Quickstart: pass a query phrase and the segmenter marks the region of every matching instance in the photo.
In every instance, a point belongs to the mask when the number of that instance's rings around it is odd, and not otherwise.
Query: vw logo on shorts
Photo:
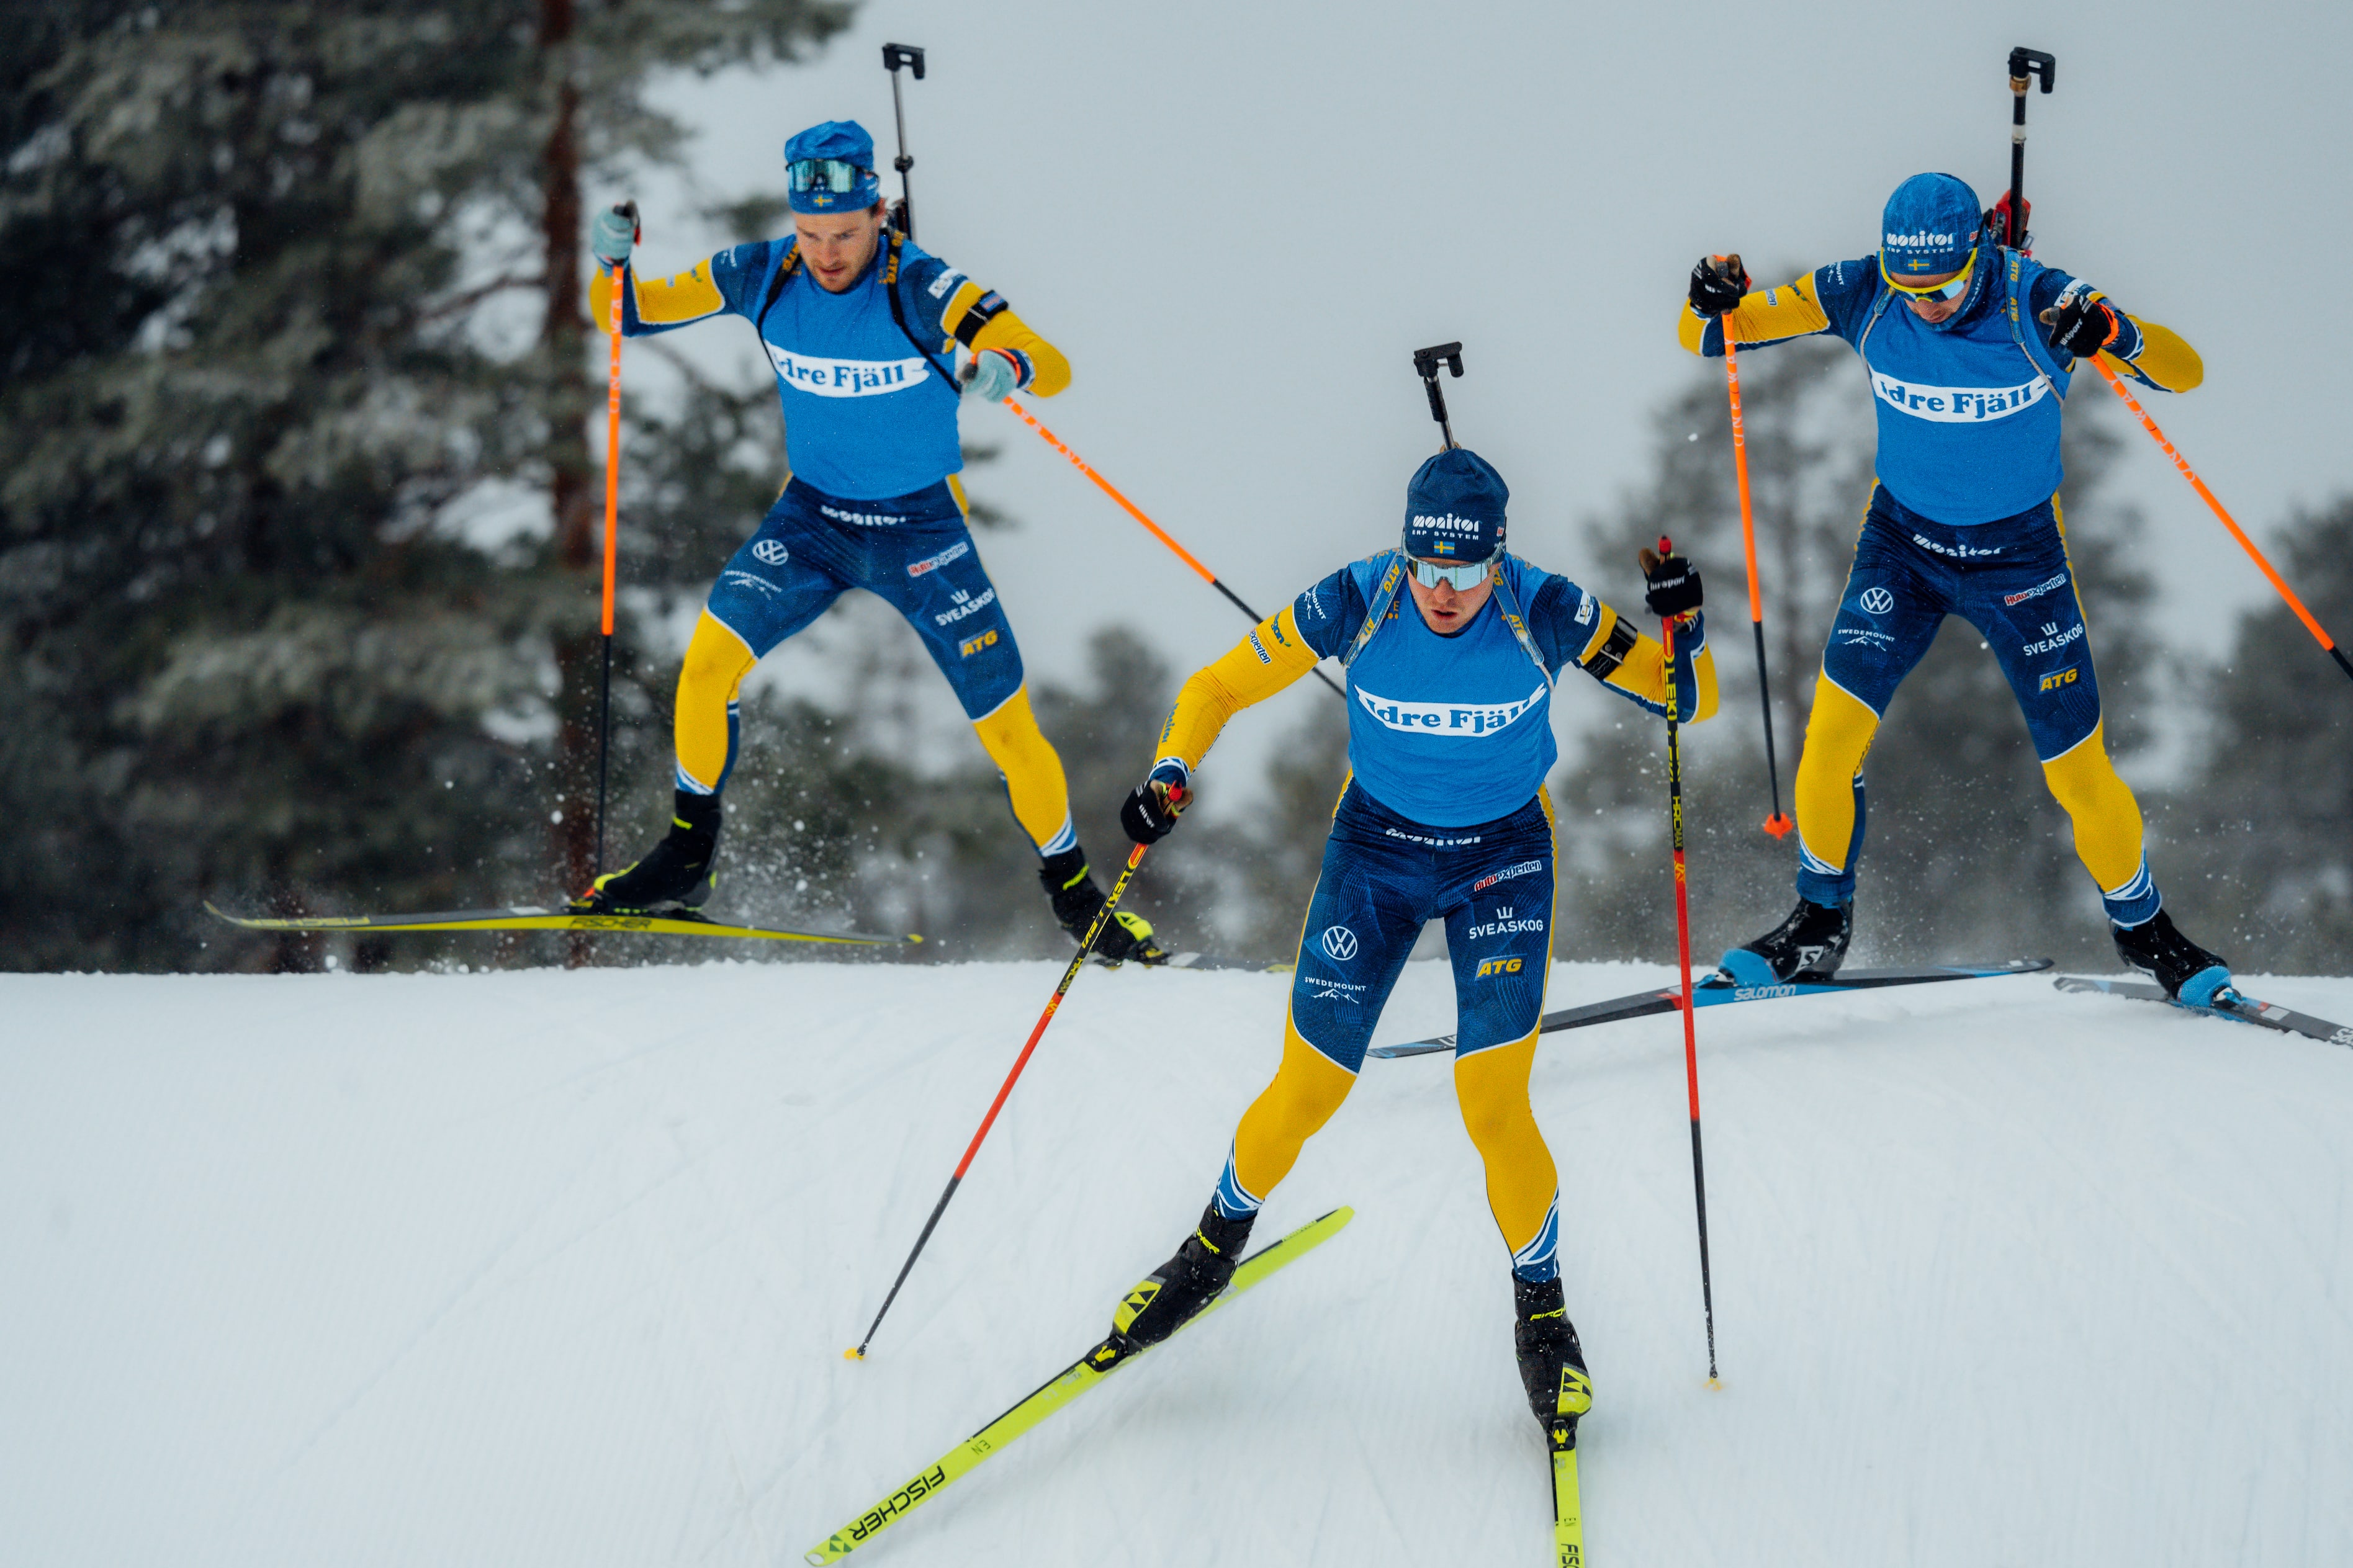
[[[1340,925],[1333,925],[1325,929],[1320,939],[1320,946],[1326,956],[1335,961],[1345,963],[1353,959],[1358,949],[1357,938],[1349,928]]]
[[[763,539],[753,543],[751,552],[757,561],[771,566],[781,565],[789,560],[789,550],[779,540]]]
[[[1865,590],[1860,596],[1858,602],[1862,610],[1874,616],[1883,615],[1894,607],[1894,596],[1885,587],[1874,586]]]

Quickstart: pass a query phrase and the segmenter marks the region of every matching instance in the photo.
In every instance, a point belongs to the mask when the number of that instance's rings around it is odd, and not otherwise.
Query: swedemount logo
[[[799,354],[768,342],[767,347],[779,380],[788,386],[820,396],[844,398],[893,394],[921,384],[926,365],[921,356],[895,361],[871,361],[821,358]]]
[[[1475,739],[1490,735],[1508,727],[1544,702],[1548,688],[1540,681],[1526,697],[1514,701],[1482,704],[1417,703],[1388,699],[1361,687],[1355,688],[1356,700],[1370,717],[1394,730],[1453,738]]]
[[[2005,418],[2038,404],[2051,390],[2049,382],[2041,376],[2010,387],[1954,387],[1925,384],[1875,371],[1872,376],[1874,393],[1881,402],[1914,417],[1937,423],[1979,423]]]

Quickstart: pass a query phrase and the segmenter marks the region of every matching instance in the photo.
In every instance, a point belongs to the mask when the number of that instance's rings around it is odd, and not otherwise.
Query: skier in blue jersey
[[[1724,955],[1724,971],[1744,986],[1826,976],[1837,970],[1852,939],[1853,890],[1865,827],[1864,758],[1898,685],[1926,652],[1947,615],[1962,616],[1980,631],[2017,696],[2051,791],[2072,818],[2076,851],[2102,893],[2118,954],[2184,1002],[2206,1003],[2232,982],[2226,963],[2177,931],[2146,861],[2140,808],[2107,757],[2090,641],[2065,543],[2060,499],[2062,404],[2078,358],[2093,355],[2156,390],[2189,391],[2203,380],[2200,357],[2168,328],[2122,312],[2091,284],[1995,242],[1971,188],[1950,174],[1923,174],[1903,183],[1886,204],[1877,253],[1820,268],[1784,287],[1752,292],[1736,257],[1704,258],[1694,268],[1679,331],[1685,348],[1719,357],[1727,331],[1744,350],[1814,333],[1836,333],[1854,346],[1871,378],[1877,420],[1876,481],[1821,667],[1793,796],[1799,839],[1797,909],[1774,931]]]
[[[1176,1255],[1126,1295],[1113,1331],[1143,1345],[1161,1340],[1227,1285],[1261,1205],[1351,1089],[1384,1004],[1427,920],[1444,920],[1459,1005],[1455,1083],[1465,1125],[1484,1163],[1489,1203],[1510,1255],[1515,1302],[1515,1352],[1539,1423],[1588,1407],[1590,1387],[1559,1278],[1557,1178],[1527,1096],[1547,976],[1555,888],[1554,829],[1544,781],[1556,756],[1549,715],[1554,677],[1572,665],[1654,714],[1664,714],[1671,677],[1679,716],[1695,721],[1715,710],[1716,680],[1701,616],[1699,578],[1680,557],[1643,556],[1651,609],[1679,618],[1672,672],[1660,645],[1585,589],[1504,552],[1506,487],[1493,468],[1456,447],[1425,461],[1409,484],[1402,546],[1332,573],[1187,681],[1159,738],[1155,763],[1123,807],[1123,825],[1136,842],[1154,842],[1172,829],[1187,784],[1228,719],[1335,657],[1346,667],[1351,762],[1300,942],[1279,1070],[1240,1121],[1208,1209]]]
[[[1013,815],[1041,857],[1040,877],[1057,921],[1075,937],[1086,931],[1104,900],[1073,831],[1062,764],[1033,717],[1015,637],[968,530],[956,413],[963,395],[991,404],[1019,389],[1050,397],[1071,382],[1066,359],[1012,311],[1004,299],[888,228],[870,135],[854,121],[828,121],[794,135],[785,145],[794,234],[724,250],[669,279],[641,279],[628,262],[637,234],[633,207],[617,207],[596,219],[592,247],[602,267],[590,295],[595,320],[608,321],[615,278],[623,278],[622,331],[634,337],[730,314],[752,323],[778,380],[790,479],[774,506],[720,574],[694,631],[681,670],[676,703],[674,803],[669,831],[642,859],[597,881],[573,907],[592,911],[694,909],[713,890],[723,792],[739,749],[739,686],[761,657],[815,620],[845,590],[862,587],[891,603],[921,637],[1006,781]],[[1106,960],[1166,960],[1146,920],[1122,910],[1096,944]],[[958,344],[968,353],[960,373],[951,367]]]

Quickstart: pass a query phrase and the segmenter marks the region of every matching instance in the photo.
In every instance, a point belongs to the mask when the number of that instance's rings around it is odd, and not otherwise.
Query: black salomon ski
[[[2325,1043],[2353,1047],[2353,1028],[2247,996],[2230,987],[2222,991],[2212,1006],[2186,1003],[2167,994],[2161,987],[2150,982],[2097,977],[2060,976],[2053,979],[2054,987],[2063,992],[2099,994],[2164,1004],[2190,1013],[2222,1018],[2307,1037]]]
[[[1832,994],[1862,990],[2028,973],[2050,969],[2052,960],[2021,959],[1997,964],[1930,966],[1843,972],[1826,981],[1803,981],[1767,986],[1739,986],[1717,973],[1694,985],[1694,1005],[1701,1007],[1789,997]],[[1678,1011],[1681,1005],[1680,988],[1668,986],[1543,1015],[1539,1032],[1546,1033]],[[1417,1041],[1373,1047],[1367,1055],[1385,1059],[1452,1050],[1457,1039],[1453,1033]]]

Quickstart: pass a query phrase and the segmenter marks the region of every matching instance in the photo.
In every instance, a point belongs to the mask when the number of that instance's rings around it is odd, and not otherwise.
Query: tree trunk
[[[542,0],[538,42],[555,86],[555,115],[543,156],[543,236],[546,306],[542,332],[551,506],[558,568],[579,584],[582,600],[577,629],[558,634],[554,649],[561,684],[556,766],[559,800],[553,805],[551,847],[558,874],[567,893],[586,890],[596,876],[596,834],[600,635],[596,610],[597,557],[586,424],[591,398],[579,252],[582,216],[578,132],[579,91],[572,78],[568,51],[575,26],[574,0]],[[569,957],[575,964],[586,962],[586,941],[575,938]]]

